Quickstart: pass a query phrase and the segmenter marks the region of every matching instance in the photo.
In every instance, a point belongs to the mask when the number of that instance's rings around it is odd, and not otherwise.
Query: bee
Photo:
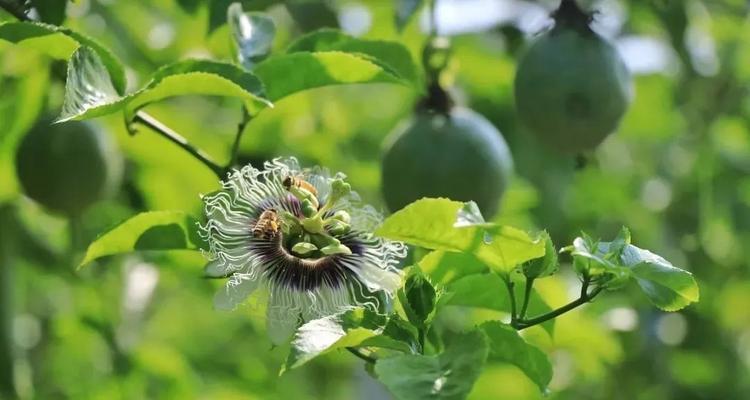
[[[253,236],[264,239],[269,240],[276,237],[279,234],[281,226],[280,220],[276,209],[270,208],[263,211],[252,229]]]
[[[284,187],[288,190],[294,187],[306,190],[316,197],[318,193],[317,190],[313,185],[306,181],[300,176],[292,176],[290,175],[285,178],[282,183]]]

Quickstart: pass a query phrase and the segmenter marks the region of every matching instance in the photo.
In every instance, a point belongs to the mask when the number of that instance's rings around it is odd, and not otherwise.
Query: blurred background
[[[745,0],[618,0],[580,1],[595,11],[594,30],[613,41],[635,77],[636,97],[616,134],[610,136],[582,167],[573,157],[558,155],[523,129],[515,116],[512,85],[518,57],[527,42],[553,23],[548,15],[558,1],[482,0],[437,0],[438,33],[451,36],[455,52],[449,68],[456,100],[491,119],[510,145],[516,172],[496,220],[528,230],[548,229],[555,243],[567,244],[582,230],[601,238],[612,238],[623,224],[631,228],[635,245],[651,249],[696,275],[702,290],[701,302],[678,313],[661,313],[634,289],[600,297],[595,303],[558,319],[553,339],[538,340],[554,362],[554,377],[547,399],[744,399],[750,392],[750,101],[750,14]],[[116,142],[124,157],[124,177],[112,195],[72,220],[50,212],[21,195],[13,162],[20,142],[36,121],[59,112],[65,86],[52,71],[66,68],[33,49],[0,41],[0,252],[4,335],[0,359],[3,386],[12,382],[21,398],[56,399],[319,399],[388,398],[386,391],[368,377],[360,362],[344,352],[317,359],[304,368],[277,376],[287,349],[272,347],[264,332],[262,312],[215,313],[210,299],[222,282],[201,279],[204,260],[198,252],[143,254],[105,259],[78,272],[74,268],[82,250],[98,233],[139,211],[177,209],[201,215],[200,195],[219,188],[213,172],[145,128],[129,137],[120,115],[94,120]],[[380,186],[380,159],[383,140],[412,111],[419,94],[407,88],[387,84],[317,89],[286,98],[249,122],[241,145],[240,160],[256,165],[275,156],[289,155],[347,173],[353,185],[367,201],[383,208]],[[227,0],[79,0],[68,4],[65,25],[99,39],[127,64],[130,90],[135,89],[159,66],[184,58],[231,59],[229,31],[224,21]],[[401,41],[418,61],[430,18],[421,9],[401,33],[394,25],[394,2],[384,0],[245,1],[245,8],[266,11],[278,25],[274,48],[282,49],[298,35],[324,26],[337,27],[354,36]],[[241,109],[240,102],[228,99],[183,97],[149,106],[149,112],[221,161],[227,160]],[[481,375],[470,399],[539,399],[545,396],[514,366],[492,365]],[[539,282],[543,297],[552,305],[564,304],[578,289],[574,276],[563,273]],[[0,21],[13,19],[0,10]]]

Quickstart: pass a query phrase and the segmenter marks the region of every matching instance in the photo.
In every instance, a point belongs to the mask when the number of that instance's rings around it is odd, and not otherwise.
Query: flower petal
[[[255,279],[251,279],[249,275],[235,274],[229,281],[223,289],[217,292],[214,298],[214,306],[217,310],[228,311],[234,310],[239,305],[244,302],[247,298],[258,286],[258,281]]]

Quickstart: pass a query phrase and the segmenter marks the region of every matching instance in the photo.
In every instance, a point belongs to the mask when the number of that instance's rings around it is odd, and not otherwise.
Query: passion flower
[[[243,303],[250,294],[262,287],[268,288],[267,326],[271,339],[278,344],[284,342],[302,322],[334,314],[356,306],[379,307],[378,298],[389,299],[401,285],[401,276],[397,266],[406,253],[406,245],[376,237],[371,233],[383,218],[372,206],[362,204],[358,195],[352,191],[343,174],[332,175],[325,168],[302,169],[294,157],[266,162],[262,171],[249,165],[229,175],[220,191],[204,197],[206,224],[201,226],[202,234],[209,244],[207,271],[212,275],[229,276],[228,284],[215,296],[214,304],[217,309],[231,310]],[[376,296],[381,291],[387,296]]]

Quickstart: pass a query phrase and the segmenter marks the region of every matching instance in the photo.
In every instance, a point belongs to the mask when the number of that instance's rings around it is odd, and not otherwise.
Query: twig
[[[518,317],[521,321],[525,318],[528,307],[530,300],[531,292],[533,287],[534,279],[532,278],[527,278],[526,281],[524,295],[523,303]]]
[[[138,111],[133,118],[133,122],[140,123],[150,128],[172,142],[180,147],[209,168],[220,178],[223,178],[225,170],[215,162],[205,153],[188,142],[185,138],[142,110]]]
[[[517,311],[515,294],[514,287],[514,283],[510,279],[510,277],[505,277],[504,279],[509,296],[510,300],[511,310],[511,325],[514,325],[517,321],[518,316]]]
[[[579,298],[559,308],[537,317],[529,319],[520,319],[511,322],[511,326],[517,330],[521,330],[547,321],[572,310],[594,299],[604,288],[599,286],[589,293],[587,291],[590,280],[589,278],[584,278],[581,294]]]
[[[242,118],[237,128],[237,132],[233,143],[231,148],[230,159],[224,169],[225,173],[229,171],[237,162],[239,148],[244,131],[247,125],[252,118],[247,109],[244,105],[242,108]]]

